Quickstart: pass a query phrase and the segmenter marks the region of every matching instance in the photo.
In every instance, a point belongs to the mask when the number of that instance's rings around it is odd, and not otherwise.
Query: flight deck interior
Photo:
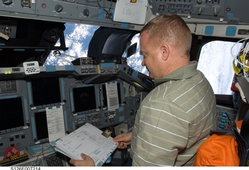
[[[192,32],[193,38],[191,53],[191,60],[199,60],[201,46],[209,41],[218,40],[237,42],[243,43],[242,49],[248,53],[249,19],[246,14],[248,1],[242,0],[238,3],[232,0],[89,0],[0,0],[0,147],[0,166],[71,166],[68,162],[70,158],[56,151],[50,143],[59,137],[67,135],[88,123],[104,131],[108,129],[113,137],[119,134],[132,131],[137,111],[143,99],[154,87],[153,80],[147,75],[129,66],[127,61],[129,57],[137,53],[138,43],[130,43],[132,39],[148,21],[158,15],[165,14],[176,14],[181,16],[186,22]],[[248,57],[235,66],[234,78],[235,82],[231,82],[231,88],[238,87],[229,95],[216,95],[217,111],[217,129],[226,130],[227,117],[223,113],[228,114],[232,119],[237,120],[243,119],[249,108],[248,102],[249,92]],[[94,33],[88,47],[86,56],[76,58],[64,65],[48,65],[44,64],[50,54],[56,55],[68,50],[65,38],[65,23],[73,23],[99,26]],[[116,149],[109,158],[102,166],[125,166],[129,160],[129,149],[123,150]],[[235,107],[234,100],[235,93],[242,98]]]

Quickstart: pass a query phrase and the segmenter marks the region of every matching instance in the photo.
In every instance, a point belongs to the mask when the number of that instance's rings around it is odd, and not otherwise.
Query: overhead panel
[[[86,24],[103,26],[110,27],[128,29],[134,29],[134,27],[131,27],[129,23],[118,22],[114,22],[113,17],[116,4],[116,0],[98,0],[94,1],[80,0],[0,0],[0,16],[12,17],[16,17],[20,18],[41,20],[61,22],[80,23]]]
[[[231,24],[249,23],[249,19],[246,14],[245,16],[245,11],[247,11],[248,0],[242,0],[238,1],[230,0],[148,0],[149,4],[153,14],[155,15],[168,14],[177,14],[189,18],[188,22],[195,21],[190,19],[199,19],[211,20],[221,22],[225,22]]]
[[[35,14],[35,7],[34,2],[33,4],[31,0],[1,0],[0,3],[0,8],[1,12],[2,10],[8,12],[5,14],[13,15],[11,14],[15,15],[14,14],[18,15],[18,13],[33,14]]]

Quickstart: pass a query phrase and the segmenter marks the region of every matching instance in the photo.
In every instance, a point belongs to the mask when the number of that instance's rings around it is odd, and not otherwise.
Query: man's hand
[[[82,153],[81,156],[83,160],[76,160],[70,159],[70,164],[74,165],[75,166],[95,166],[95,164],[92,158]]]
[[[123,134],[121,134],[117,136],[113,139],[114,142],[118,142],[119,143],[118,147],[119,149],[123,149],[127,148],[128,145],[130,145],[132,136],[132,134],[130,131],[129,133]]]

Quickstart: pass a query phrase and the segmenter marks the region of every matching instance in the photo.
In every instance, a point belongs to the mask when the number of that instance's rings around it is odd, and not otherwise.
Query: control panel
[[[26,146],[32,144],[32,128],[30,115],[28,107],[28,97],[26,81],[22,80],[1,80],[0,83],[1,88],[0,95],[0,106],[1,110],[0,129],[0,156],[4,154],[5,150],[9,147],[16,147],[21,150],[26,148]]]
[[[126,29],[140,29],[139,25],[126,23],[127,22],[117,22],[113,21],[117,0],[99,0],[95,1],[77,0],[27,0],[0,0],[0,15],[3,16],[52,21],[61,22],[80,23]],[[239,2],[232,0],[148,0],[149,7],[146,15],[149,20],[151,15],[170,14],[177,14],[182,16],[188,18],[187,22],[201,23],[204,20],[229,23],[230,24],[238,24],[249,23],[249,19],[244,13],[247,9],[248,0],[240,0]],[[198,20],[193,20],[191,19],[200,19]]]
[[[166,14],[177,14],[188,18],[187,22],[191,22],[191,19],[204,19],[216,21],[221,22],[225,21],[230,24],[249,23],[249,19],[244,13],[247,9],[248,0],[242,0],[238,2],[233,0],[162,0],[148,0],[151,9],[153,14],[155,15]]]
[[[228,123],[229,118],[234,121],[236,120],[237,112],[237,110],[235,109],[223,106],[217,105],[217,109],[216,122],[217,123],[216,130],[226,131],[230,131],[230,129]]]
[[[53,135],[61,132],[68,134],[86,123],[90,123],[100,129],[110,127],[114,127],[121,124],[125,125],[127,131],[133,127],[136,113],[143,98],[147,95],[148,91],[138,90],[133,84],[118,78],[117,72],[128,67],[125,63],[121,64],[110,62],[96,64],[88,63],[93,61],[89,57],[81,60],[81,65],[59,66],[39,66],[40,73],[34,74],[24,74],[26,69],[22,67],[10,68],[0,68],[0,107],[1,111],[0,128],[0,156],[3,155],[8,147],[15,147],[21,151],[25,151],[34,156],[36,155],[37,147],[43,144],[48,143]],[[4,70],[18,69],[19,71],[6,75]],[[1,164],[9,165],[24,158],[13,161],[8,161]],[[81,70],[88,70],[91,68],[95,70],[91,72]],[[33,61],[26,64],[33,66]]]
[[[77,0],[33,0],[0,0],[0,15],[3,16],[23,18],[42,20],[61,22],[80,23],[110,27],[125,28],[129,29],[129,23],[114,22],[113,18],[116,2],[116,0],[99,0],[95,1]]]

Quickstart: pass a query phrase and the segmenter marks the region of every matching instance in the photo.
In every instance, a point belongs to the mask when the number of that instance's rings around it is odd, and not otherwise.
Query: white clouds
[[[69,47],[69,49],[65,52],[68,54],[72,56],[79,57],[86,57],[87,53],[87,49],[84,49],[84,46],[87,46],[83,43],[90,43],[83,40],[87,38],[87,36],[92,36],[91,28],[94,26],[79,24],[74,24],[73,27],[74,25],[73,31],[65,36],[65,42],[67,47]],[[67,26],[69,26],[68,24]],[[88,44],[86,45],[88,46]]]
[[[72,39],[77,40],[85,39],[88,36],[93,34],[90,31],[90,29],[94,26],[89,25],[79,24],[74,24],[74,27],[76,28],[74,28],[72,33],[67,36],[74,38]]]
[[[91,38],[94,32],[97,28],[96,26],[80,24],[70,24],[66,23],[65,26],[66,26],[66,30],[64,31],[65,37],[65,43],[67,48],[68,46],[68,50],[64,51],[60,51],[61,55],[60,57],[66,58],[64,59],[68,61],[72,61],[76,58],[82,57],[86,57],[87,55],[88,45]],[[63,59],[59,59],[53,56],[53,50],[50,55],[48,57],[46,63],[45,61],[45,65],[66,65],[70,64],[69,62],[65,62]],[[60,46],[60,41],[56,42],[56,46]]]
[[[131,43],[132,44],[137,43],[137,48],[136,53],[128,58],[127,59],[127,64],[132,68],[135,70],[145,74],[148,75],[148,71],[146,67],[141,65],[143,58],[144,57],[140,55],[140,45],[139,41],[140,39],[139,35],[140,35],[139,33],[137,34],[132,38]]]
[[[71,47],[66,53],[72,56],[74,56],[78,58],[81,57],[86,57],[87,55],[87,51],[85,50],[83,50],[83,45],[85,44],[78,42],[77,43],[73,43],[71,46]]]

